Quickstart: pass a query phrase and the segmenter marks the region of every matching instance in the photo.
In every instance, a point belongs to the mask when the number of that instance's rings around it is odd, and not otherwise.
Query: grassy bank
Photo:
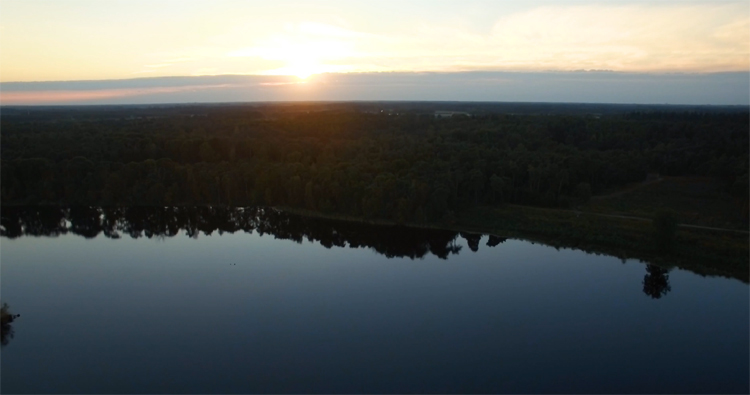
[[[512,207],[500,209],[480,208],[466,212],[461,217],[461,223],[468,229],[476,231],[486,231],[510,237],[529,239],[560,247],[577,248],[588,252],[608,254],[625,259],[633,258],[666,267],[679,267],[704,275],[716,275],[735,278],[748,283],[748,238],[747,234],[720,232],[700,229],[678,228],[671,246],[663,248],[655,243],[653,226],[650,222],[600,216],[567,211]]]
[[[718,180],[705,177],[663,177],[658,180],[629,188],[624,188],[607,195],[593,198],[584,210],[598,213],[626,215],[632,216],[651,218],[660,210],[669,209],[678,214],[680,223],[701,226],[744,230],[748,230],[748,220],[747,201],[730,195]]]
[[[664,249],[654,243],[654,229],[650,221],[643,221],[599,216],[591,213],[517,206],[506,206],[501,208],[491,207],[478,207],[461,212],[455,222],[411,223],[401,225],[423,228],[436,228],[467,232],[492,234],[500,237],[515,238],[538,242],[560,248],[573,248],[591,253],[611,255],[624,259],[637,259],[667,268],[676,267],[692,271],[700,275],[719,276],[734,278],[747,283],[750,274],[748,266],[748,236],[744,234],[678,227],[672,245]],[[382,225],[398,225],[392,221],[378,220],[366,220],[361,218],[326,214],[305,210],[281,208],[285,211],[307,216]]]

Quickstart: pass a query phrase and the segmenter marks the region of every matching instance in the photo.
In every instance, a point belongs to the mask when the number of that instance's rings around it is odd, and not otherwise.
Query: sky
[[[183,0],[0,0],[0,104],[138,103],[176,101],[361,100],[456,100],[653,102],[677,104],[748,104],[748,74],[750,70],[750,3],[746,1],[560,1],[434,0],[366,1],[344,0],[314,1]],[[212,76],[249,76],[231,83],[211,85]],[[59,85],[58,81],[85,81],[100,81],[97,86],[85,83]],[[487,81],[477,84],[478,74]]]

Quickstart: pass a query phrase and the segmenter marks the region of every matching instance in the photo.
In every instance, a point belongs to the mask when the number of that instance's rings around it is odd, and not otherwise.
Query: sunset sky
[[[67,88],[65,95],[51,100],[44,85],[12,84],[8,82],[110,80],[151,77],[232,75],[287,76],[284,83],[310,82],[320,73],[440,72],[452,75],[478,71],[507,73],[516,72],[560,73],[587,70],[649,75],[690,74],[734,73],[741,83],[750,70],[750,4],[746,1],[598,1],[503,1],[487,0],[437,1],[309,1],[65,0],[1,0],[0,7],[0,90],[3,104],[39,102],[67,102],[79,88]],[[98,98],[105,97],[114,88],[101,86]],[[34,100],[15,91],[36,91]]]

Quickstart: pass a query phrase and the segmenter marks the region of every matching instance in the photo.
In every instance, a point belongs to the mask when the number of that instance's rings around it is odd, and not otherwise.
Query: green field
[[[722,185],[714,179],[697,177],[666,177],[657,182],[647,184],[641,187],[635,186],[604,196],[593,198],[583,210],[597,213],[623,215],[647,218],[651,218],[659,211],[667,209],[673,211],[678,215],[678,223],[711,227],[744,230],[748,230],[747,203],[731,196],[723,190]]]

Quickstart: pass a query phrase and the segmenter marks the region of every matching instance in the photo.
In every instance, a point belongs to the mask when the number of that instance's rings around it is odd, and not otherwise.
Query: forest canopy
[[[60,108],[2,111],[2,204],[129,206],[248,206],[265,205],[305,209],[325,213],[417,223],[447,219],[469,206],[513,204],[569,208],[585,203],[589,197],[630,183],[642,181],[650,174],[707,176],[720,180],[726,192],[745,199],[748,194],[748,111],[737,111],[655,111],[536,113],[462,110],[448,117],[437,117],[430,107],[373,104],[366,106],[321,104],[140,108],[120,107],[61,112]]]

